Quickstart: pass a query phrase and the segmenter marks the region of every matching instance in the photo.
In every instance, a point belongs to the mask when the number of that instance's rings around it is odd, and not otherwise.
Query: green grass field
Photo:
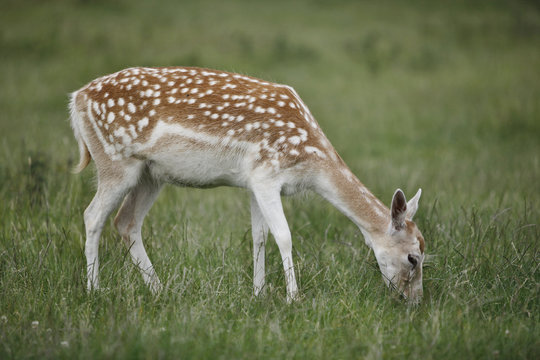
[[[471,359],[475,358],[532,359],[540,357],[539,303],[540,133],[540,9],[529,1],[409,1],[206,1],[21,1],[0,3],[0,359],[51,358],[195,358],[264,358]],[[167,289],[158,297],[151,296],[110,221],[103,234],[100,247],[102,284],[106,291],[86,293],[83,211],[93,197],[95,185],[93,166],[76,176],[68,171],[78,160],[78,150],[68,122],[67,95],[98,76],[132,66],[194,65],[244,73],[293,86],[303,98],[342,157],[363,183],[388,205],[395,189],[401,187],[409,197],[421,186],[424,194],[415,220],[425,236],[428,258],[424,267],[424,302],[418,307],[409,307],[386,289],[374,258],[355,225],[317,196],[284,198],[284,205],[291,229],[301,300],[287,306],[280,254],[272,240],[267,247],[267,296],[253,299],[249,196],[245,190],[222,188],[207,191],[166,187],[147,218],[143,232],[146,248]]]

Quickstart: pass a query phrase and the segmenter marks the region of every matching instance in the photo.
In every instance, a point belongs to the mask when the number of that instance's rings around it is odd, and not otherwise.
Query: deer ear
[[[402,230],[405,226],[405,222],[407,211],[407,204],[405,196],[401,189],[397,189],[393,196],[391,207],[392,227],[396,230]]]
[[[422,193],[422,189],[419,189],[413,198],[410,199],[407,204],[407,209],[406,218],[410,220],[412,220],[414,216],[418,209],[418,203]]]

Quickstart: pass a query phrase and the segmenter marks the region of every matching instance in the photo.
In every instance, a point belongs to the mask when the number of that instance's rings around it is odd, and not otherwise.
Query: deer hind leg
[[[135,164],[134,166],[124,167],[118,163],[113,166],[109,166],[105,168],[98,166],[98,184],[96,194],[84,213],[84,220],[86,231],[85,253],[87,262],[87,286],[88,290],[99,289],[99,261],[98,254],[100,237],[107,218],[110,214],[118,205],[124,196],[137,181],[140,174],[140,167]]]
[[[287,290],[287,303],[297,299],[298,290],[294,270],[292,255],[292,243],[291,234],[283,211],[280,194],[280,191],[276,189],[266,188],[263,186],[257,186],[257,188],[252,188],[253,194],[259,209],[271,232],[274,237],[279,249],[282,259],[285,275]]]
[[[114,221],[116,227],[122,237],[128,246],[133,263],[138,267],[142,275],[144,281],[153,293],[158,293],[162,288],[161,283],[148,256],[142,241],[142,236],[141,231],[144,219],[157,197],[161,189],[162,185],[153,181],[148,174],[145,174],[134,188],[128,193],[117,214]]]
[[[254,295],[257,296],[264,290],[265,280],[265,247],[268,231],[268,226],[265,221],[254,195],[251,195],[251,217],[252,227],[253,249],[254,273],[253,277]]]

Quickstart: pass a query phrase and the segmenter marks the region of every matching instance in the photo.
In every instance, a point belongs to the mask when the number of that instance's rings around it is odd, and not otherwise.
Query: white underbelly
[[[187,151],[181,151],[153,154],[148,163],[149,170],[153,177],[161,181],[171,183],[182,186],[197,187],[206,187],[225,186],[248,187],[249,167],[244,161],[235,157],[231,157],[218,151],[213,152],[196,150],[191,150]]]

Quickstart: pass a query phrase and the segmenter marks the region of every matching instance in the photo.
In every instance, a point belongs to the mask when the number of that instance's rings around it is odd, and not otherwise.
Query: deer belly
[[[175,184],[181,186],[204,188],[208,187],[225,186],[245,187],[247,177],[242,169],[243,167],[240,161],[225,154],[217,152],[213,153],[206,151],[197,151],[192,149],[189,151],[181,151],[170,153],[154,154],[148,163],[149,169],[153,177],[161,181]]]

